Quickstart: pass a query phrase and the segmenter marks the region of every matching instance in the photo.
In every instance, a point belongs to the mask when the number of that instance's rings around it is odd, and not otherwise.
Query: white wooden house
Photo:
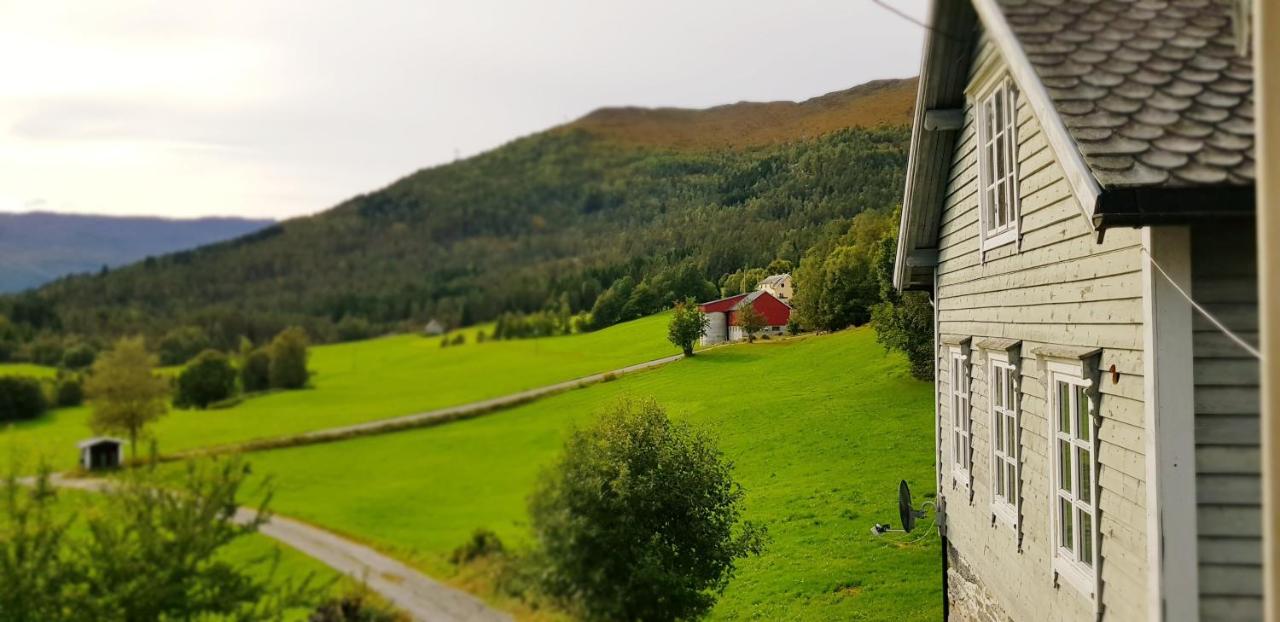
[[[1237,43],[1244,28],[1228,0],[934,0],[922,63],[895,273],[898,288],[929,291],[937,314],[936,455],[948,611],[954,620],[1250,620],[1262,617],[1258,363],[1249,349],[1257,337],[1252,65]],[[1190,298],[1224,325],[1219,327],[1192,306]]]

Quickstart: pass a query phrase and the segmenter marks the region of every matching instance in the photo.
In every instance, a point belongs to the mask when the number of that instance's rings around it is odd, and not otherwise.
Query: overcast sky
[[[631,0],[462,0],[296,1],[256,0],[176,1],[0,0],[0,211],[51,211],[172,216],[229,215],[282,218],[323,210],[355,194],[377,188],[420,168],[476,153],[610,105],[701,107],[743,100],[799,100],[880,78],[905,77],[917,73],[922,30],[867,0]],[[892,0],[902,11],[923,18],[925,0]]]

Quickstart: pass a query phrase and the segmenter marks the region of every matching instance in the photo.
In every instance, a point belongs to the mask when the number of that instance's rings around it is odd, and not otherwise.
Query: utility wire
[[[1260,351],[1231,330],[1192,298],[1164,269],[1150,254],[1146,248],[1141,248],[1142,253],[1146,256],[1148,260],[1157,270],[1173,287],[1185,299],[1206,319],[1216,327],[1222,333],[1254,357],[1261,361],[1263,356]]]

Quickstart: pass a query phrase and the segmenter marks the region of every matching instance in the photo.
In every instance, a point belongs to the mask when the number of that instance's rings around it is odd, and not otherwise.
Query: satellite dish
[[[898,501],[900,520],[904,530],[909,533],[914,529],[917,517],[922,518],[924,514],[922,511],[918,513],[913,507],[910,490],[906,481],[902,480],[899,486]]]
[[[916,510],[913,505],[910,490],[905,480],[900,481],[898,497],[899,515],[903,529],[893,529],[891,525],[876,523],[871,529],[872,533],[877,536],[892,532],[901,533],[910,533],[915,527],[917,519],[926,518],[926,513],[925,509]],[[924,506],[933,505],[930,503],[925,503]]]

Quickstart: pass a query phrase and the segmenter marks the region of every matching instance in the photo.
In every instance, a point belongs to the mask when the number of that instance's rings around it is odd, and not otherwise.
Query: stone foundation
[[[948,544],[948,561],[947,584],[949,607],[949,619],[953,622],[1013,622],[1012,618],[1005,612],[992,593],[984,587],[972,570],[959,555],[955,548]]]

